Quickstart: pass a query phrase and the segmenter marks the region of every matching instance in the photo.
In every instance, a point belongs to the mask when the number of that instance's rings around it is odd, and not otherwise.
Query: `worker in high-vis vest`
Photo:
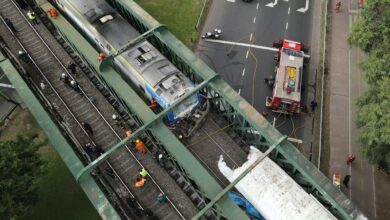
[[[36,14],[34,12],[28,11],[27,14],[28,19],[32,22],[33,25],[36,25],[40,23],[38,22]]]
[[[98,57],[98,61],[102,62],[105,58],[106,57],[104,53],[99,53]]]
[[[146,179],[144,178],[137,178],[135,183],[135,187],[139,188],[144,186]]]
[[[148,174],[147,170],[144,168],[140,169],[140,172],[139,173],[142,178],[145,178]]]
[[[140,139],[136,139],[135,143],[136,143],[135,145],[139,152],[142,152],[140,153],[144,154],[146,153],[146,149],[145,145]]]
[[[51,8],[45,12],[49,13],[52,18],[56,18],[58,15],[57,10],[55,8]]]

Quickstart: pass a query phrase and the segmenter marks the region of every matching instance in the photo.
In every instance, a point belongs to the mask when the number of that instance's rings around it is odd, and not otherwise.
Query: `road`
[[[360,152],[360,145],[358,141],[359,131],[356,127],[354,122],[356,117],[357,108],[355,104],[358,98],[366,91],[367,87],[364,81],[364,74],[357,66],[365,59],[365,55],[358,49],[354,47],[350,47],[346,41],[353,24],[357,19],[359,15],[357,0],[342,0],[342,11],[337,15],[334,10],[331,13],[332,18],[330,38],[331,42],[329,46],[329,60],[330,64],[329,68],[330,82],[330,116],[329,120],[330,134],[330,165],[329,176],[337,172],[343,175],[351,174],[351,179],[349,185],[349,189],[342,185],[341,190],[366,214],[369,219],[390,219],[390,210],[388,209],[390,202],[390,178],[383,173],[378,171],[375,166],[369,164],[363,157]],[[346,165],[346,157],[350,154],[354,154],[357,158],[350,167]],[[332,7],[334,7],[336,1],[333,1]]]
[[[271,95],[272,90],[264,83],[264,79],[274,74],[275,63],[274,59],[275,51],[270,48],[274,39],[283,38],[309,44],[318,44],[319,36],[313,37],[311,26],[313,21],[314,13],[312,13],[315,3],[309,4],[306,13],[297,11],[304,9],[309,0],[262,0],[246,3],[239,0],[218,0],[213,2],[202,33],[218,28],[222,30],[221,40],[226,41],[217,43],[205,40],[201,40],[196,51],[202,59],[228,82],[236,91],[260,112],[266,110],[265,103],[266,97]],[[307,114],[288,116],[271,113],[267,119],[272,123],[275,117],[277,119],[275,125],[284,134],[304,140],[304,153],[309,157],[311,149],[312,116]],[[316,74],[315,65],[310,64],[304,71],[302,105],[308,105],[314,96],[315,74]],[[264,47],[263,49],[247,46],[231,46],[235,42],[258,45]],[[317,55],[316,46],[310,52]],[[317,63],[315,59],[311,59],[311,63]]]

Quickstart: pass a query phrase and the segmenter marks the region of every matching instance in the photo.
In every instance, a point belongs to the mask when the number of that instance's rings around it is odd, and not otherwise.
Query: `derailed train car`
[[[121,70],[124,80],[130,80],[148,100],[155,100],[163,109],[167,108],[182,96],[194,89],[195,85],[165,57],[152,45],[147,40],[143,40],[130,47],[114,58],[114,64]],[[131,41],[141,34],[133,27],[118,13],[107,3],[103,0],[56,0],[57,5],[77,24],[97,47],[101,51],[107,54],[115,53]],[[188,116],[192,115],[199,106],[201,102],[199,92],[195,94],[183,101],[170,112],[167,115],[167,120],[169,124],[175,123]]]

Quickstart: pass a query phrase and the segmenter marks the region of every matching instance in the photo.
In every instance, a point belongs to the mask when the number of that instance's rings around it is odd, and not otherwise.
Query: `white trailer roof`
[[[306,193],[297,183],[276,164],[267,157],[258,165],[236,185],[237,190],[261,213],[264,218],[275,220],[294,220],[311,219],[320,220],[337,219],[310,194]],[[234,170],[230,169],[223,160],[222,154],[218,163],[219,171],[231,182],[235,179],[261,156],[263,153],[252,146],[248,158],[248,160],[241,166]]]

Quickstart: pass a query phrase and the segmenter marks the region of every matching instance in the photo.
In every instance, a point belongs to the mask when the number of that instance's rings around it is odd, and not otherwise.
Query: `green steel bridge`
[[[146,38],[178,67],[183,72],[187,74],[198,85],[192,93],[181,98],[169,108],[157,114],[153,113],[132,88],[126,83],[121,78],[107,62],[100,63],[96,59],[98,53],[72,25],[61,16],[57,19],[50,19],[56,29],[90,66],[97,73],[99,77],[122,101],[141,122],[141,127],[88,165],[84,165],[80,159],[63,136],[61,132],[19,73],[21,71],[8,59],[0,54],[0,70],[4,71],[40,125],[44,130],[55,148],[81,186],[84,191],[103,219],[120,219],[120,216],[91,176],[90,172],[97,166],[105,161],[128,141],[145,131],[150,132],[161,146],[170,154],[193,181],[196,186],[211,202],[193,218],[199,218],[210,208],[219,209],[222,215],[231,219],[249,219],[237,206],[232,203],[226,194],[239,179],[228,186],[224,188],[205,170],[199,162],[165,125],[162,120],[168,111],[194,92],[201,91],[207,94],[215,112],[225,119],[239,137],[248,145],[252,145],[267,153],[269,157],[279,165],[299,184],[305,186],[308,192],[317,198],[332,214],[341,219],[355,219],[362,214],[340,190],[333,186],[332,182],[309,161],[280,133],[248,103],[198,57],[170,33],[168,29],[157,21],[131,0],[108,0],[128,21],[142,33],[140,39]],[[50,3],[37,1],[40,8],[45,11],[53,7]],[[130,47],[135,41],[125,46]]]

